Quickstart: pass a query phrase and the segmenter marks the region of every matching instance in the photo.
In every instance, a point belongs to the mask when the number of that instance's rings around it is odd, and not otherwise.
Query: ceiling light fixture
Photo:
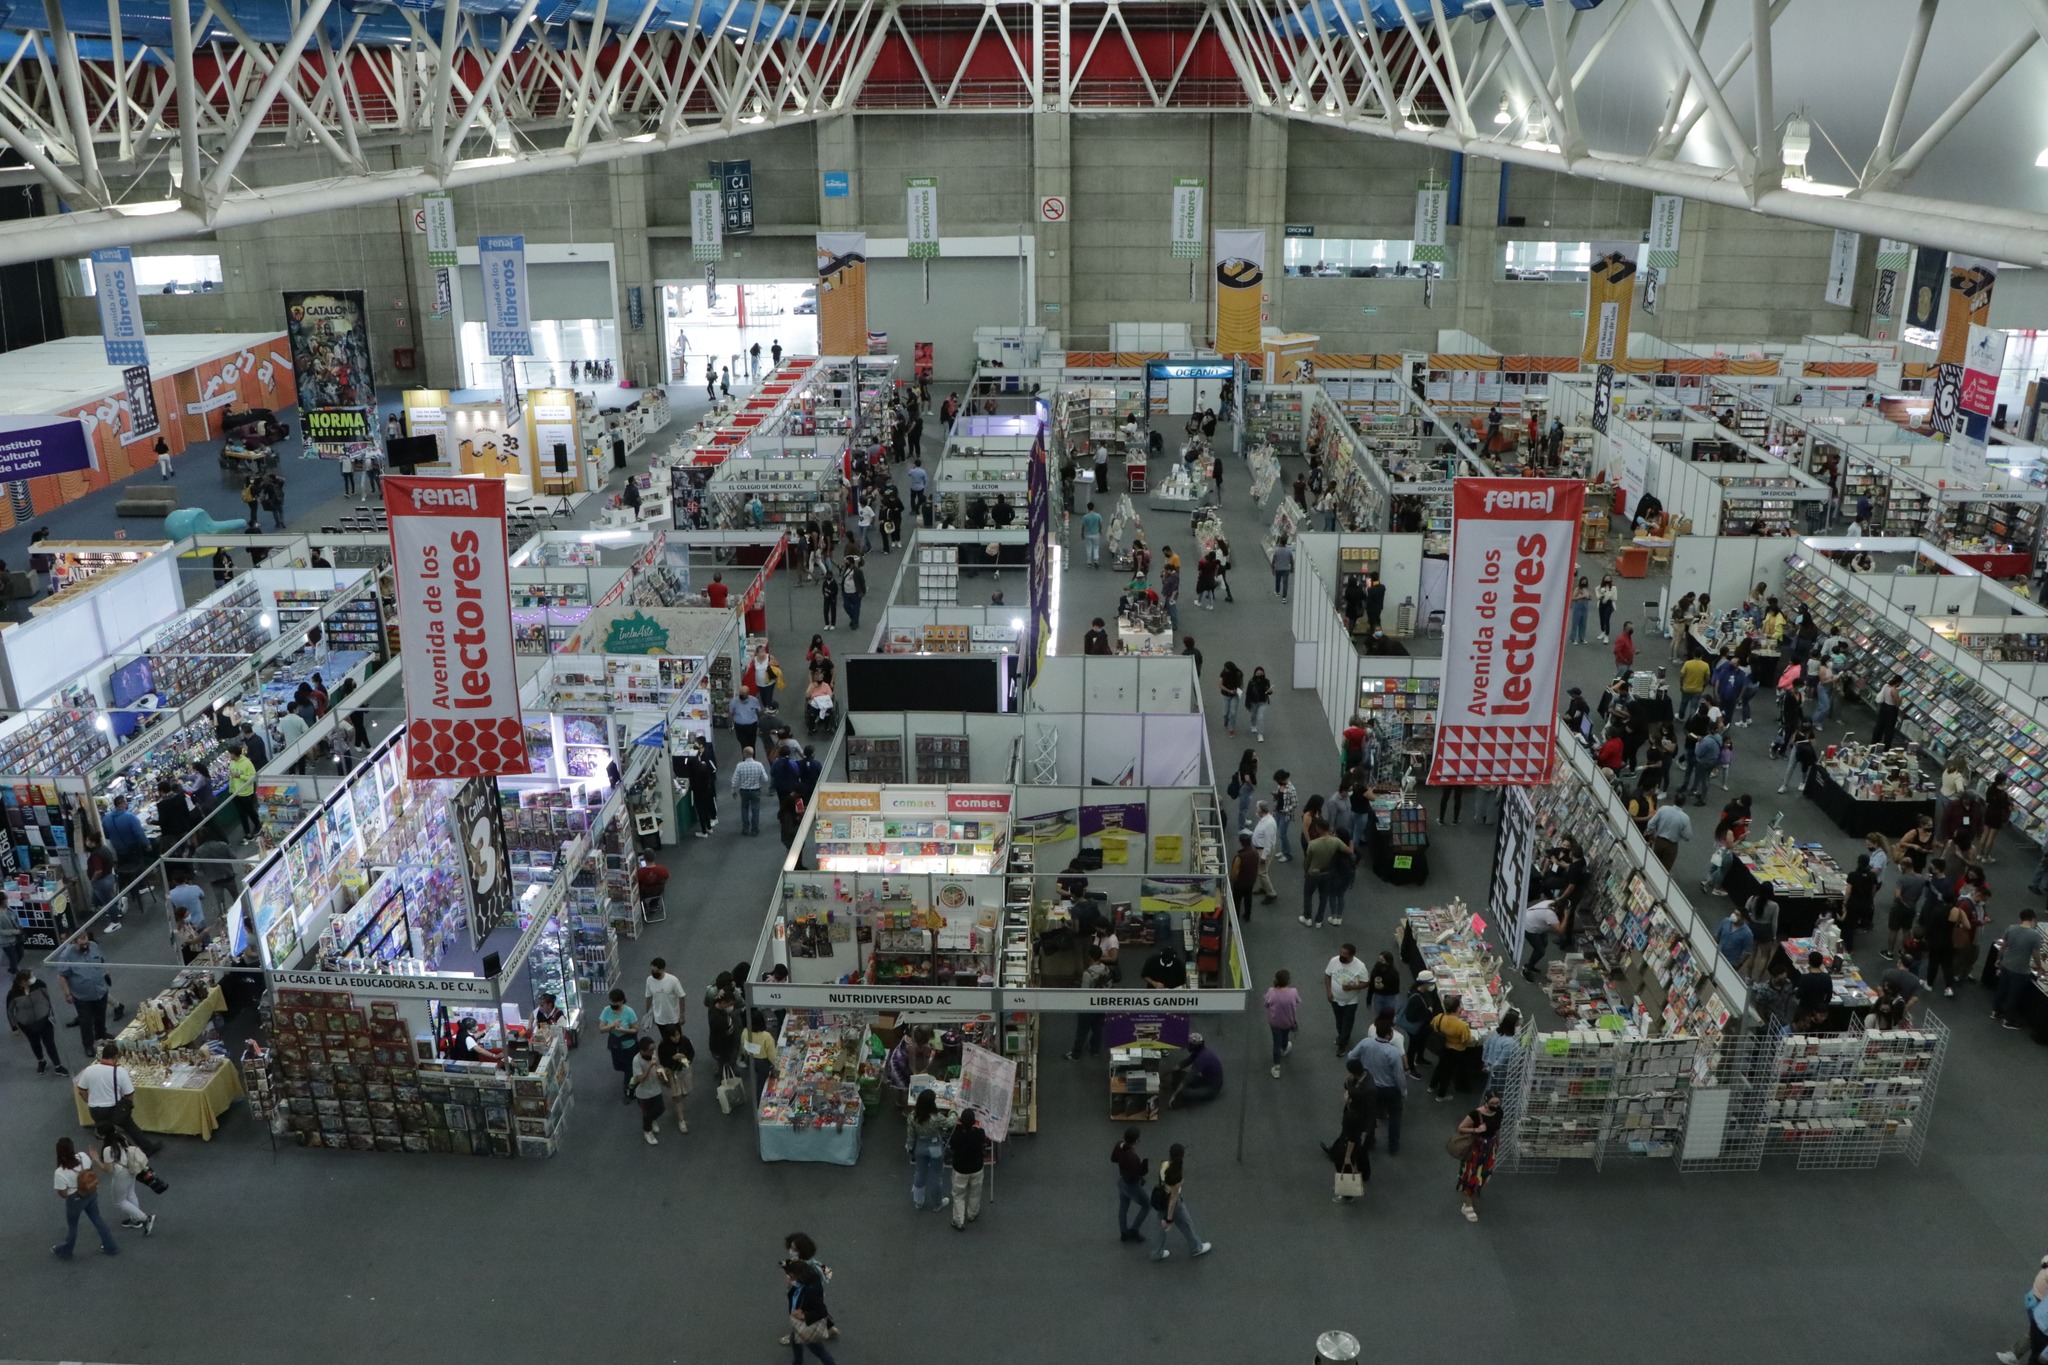
[[[2034,164],[2038,168],[2048,168],[2048,149],[2044,149],[2037,157]]]
[[[1783,164],[1789,178],[1808,179],[1807,163],[1812,145],[1812,125],[1808,119],[1795,115],[1786,125],[1781,145]]]
[[[1511,124],[1513,120],[1513,115],[1510,109],[1508,96],[1503,93],[1493,121],[1496,126],[1505,126]]]

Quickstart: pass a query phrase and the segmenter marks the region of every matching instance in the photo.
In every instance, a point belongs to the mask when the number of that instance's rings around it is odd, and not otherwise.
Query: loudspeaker
[[[499,974],[502,964],[500,954],[494,952],[484,955],[482,961],[482,975],[487,979],[495,978]]]
[[[569,471],[568,449],[565,443],[557,442],[553,444],[553,451],[556,474],[561,475],[567,475]]]

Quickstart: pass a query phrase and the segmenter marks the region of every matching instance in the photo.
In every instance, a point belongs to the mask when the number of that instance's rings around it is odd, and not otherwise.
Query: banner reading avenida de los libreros
[[[510,619],[504,482],[494,478],[386,476],[383,483],[388,512],[401,636],[410,779],[528,774]]]
[[[1437,732],[1429,780],[1432,785],[1540,785],[1550,780],[1558,714],[1557,698],[1578,527],[1584,504],[1584,482],[1565,480],[1461,478],[1455,481],[1450,600],[1445,632],[1444,671]]]

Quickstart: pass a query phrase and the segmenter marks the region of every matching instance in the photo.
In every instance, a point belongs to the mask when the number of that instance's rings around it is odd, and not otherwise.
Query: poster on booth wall
[[[287,291],[282,295],[304,438],[321,458],[337,458],[374,446],[376,399],[364,294],[359,290]]]
[[[515,898],[496,779],[477,776],[463,783],[450,797],[450,810],[457,839],[462,851],[466,885],[469,896],[472,945],[477,950],[495,929],[511,920]]]
[[[975,1109],[981,1126],[991,1141],[1001,1142],[1007,1139],[1012,1118],[1017,1066],[1013,1060],[967,1041],[962,1047],[960,1090],[960,1105]]]
[[[1585,483],[1577,480],[1460,478],[1454,482],[1450,602],[1446,621],[1439,719],[1429,781],[1433,785],[1539,785],[1548,782],[1554,759],[1558,690],[1578,528],[1584,505]]]
[[[1592,242],[1592,257],[1585,310],[1585,332],[1581,356],[1582,364],[1619,363],[1627,360],[1632,303],[1640,243],[1620,241]]]
[[[489,478],[393,476],[383,479],[389,521],[400,630],[404,644],[401,659],[407,710],[407,776],[414,780],[528,773],[512,638],[504,482]]]
[[[1225,355],[1257,352],[1260,348],[1261,326],[1264,308],[1266,233],[1262,230],[1216,230],[1214,236],[1215,307],[1214,327],[1215,349]]]
[[[868,353],[868,328],[866,282],[867,234],[858,232],[823,232],[816,234],[816,264],[818,279],[818,318],[820,354],[831,356],[848,356]]]

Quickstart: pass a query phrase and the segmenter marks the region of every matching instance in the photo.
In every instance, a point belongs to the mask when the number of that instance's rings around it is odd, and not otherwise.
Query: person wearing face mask
[[[1272,697],[1272,684],[1263,667],[1257,666],[1245,686],[1244,698],[1248,711],[1248,722],[1255,741],[1262,743],[1265,739],[1265,719]]]
[[[1495,1164],[1497,1137],[1502,1119],[1501,1092],[1489,1089],[1478,1107],[1471,1111],[1461,1120],[1450,1150],[1460,1161],[1457,1184],[1461,1197],[1461,1212],[1467,1221],[1478,1222],[1476,1202],[1487,1182]]]

